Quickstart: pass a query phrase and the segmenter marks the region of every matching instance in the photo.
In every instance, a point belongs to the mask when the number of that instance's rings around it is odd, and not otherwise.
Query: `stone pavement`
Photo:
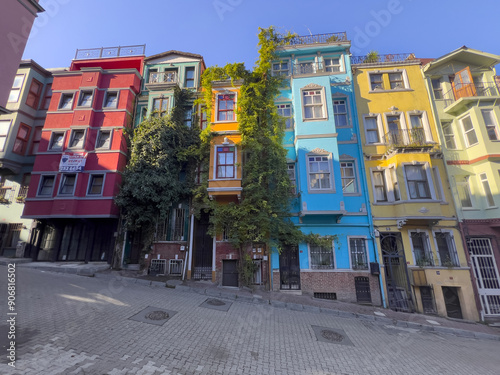
[[[174,289],[164,287],[162,283],[139,279],[124,278],[115,272],[96,273],[94,277],[82,277],[75,274],[48,272],[20,266],[16,270],[16,351],[17,357],[15,370],[7,365],[5,342],[6,332],[6,266],[0,266],[0,357],[0,374],[40,374],[44,375],[69,374],[138,374],[147,375],[170,374],[309,374],[313,375],[368,374],[498,374],[500,342],[496,340],[452,335],[433,330],[397,325],[379,320],[342,315],[338,310],[274,299],[269,303],[263,292],[261,298],[251,292],[222,289],[206,285],[199,289],[194,285],[183,285]],[[311,301],[331,304],[331,301]]]

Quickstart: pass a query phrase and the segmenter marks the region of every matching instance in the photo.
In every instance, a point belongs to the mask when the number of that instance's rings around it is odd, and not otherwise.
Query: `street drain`
[[[340,342],[344,340],[344,336],[336,332],[329,330],[322,330],[321,332],[321,336],[327,340],[335,342]]]
[[[164,320],[169,318],[169,314],[164,311],[155,311],[148,313],[145,317],[146,319],[155,320]]]
[[[216,299],[209,299],[205,302],[208,304],[214,306],[224,306],[226,303],[220,300]]]

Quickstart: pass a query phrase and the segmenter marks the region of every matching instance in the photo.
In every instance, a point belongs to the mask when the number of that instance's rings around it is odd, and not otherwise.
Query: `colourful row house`
[[[64,261],[112,261],[120,211],[113,201],[121,183],[121,173],[125,167],[127,159],[127,146],[123,130],[132,124],[136,97],[140,90],[145,46],[130,46],[83,50],[78,51],[68,70],[53,73],[52,94],[40,140],[22,218],[36,219],[37,225],[32,229],[31,240],[32,249],[30,256],[35,260]]]
[[[476,295],[476,305],[482,320],[500,319],[500,248],[499,244],[500,232],[500,164],[500,130],[499,126],[500,112],[500,93],[495,81],[495,65],[500,64],[500,56],[468,48],[464,46],[426,64],[422,69],[432,104],[432,112],[438,126],[442,150],[446,163],[452,197],[457,211],[461,235],[466,246],[465,260],[460,253],[460,261],[462,265],[469,265]],[[462,297],[467,297],[464,287],[459,293],[461,303],[468,302],[469,309],[473,309],[472,296],[465,302]],[[458,232],[454,239],[458,242]]]
[[[334,33],[308,36],[298,36],[277,50],[277,59],[272,62],[272,74],[281,76],[283,81],[279,96],[275,101],[279,114],[286,119],[286,131],[284,146],[288,151],[288,172],[294,186],[296,196],[293,207],[293,222],[306,234],[311,233],[334,238],[330,246],[324,247],[301,242],[298,247],[285,248],[280,254],[272,253],[272,289],[293,293],[308,293],[320,298],[381,305],[382,298],[378,275],[379,271],[378,260],[370,217],[370,212],[360,140],[349,49],[350,44],[345,33]]]

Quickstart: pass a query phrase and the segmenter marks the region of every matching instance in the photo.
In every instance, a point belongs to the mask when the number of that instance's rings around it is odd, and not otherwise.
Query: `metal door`
[[[400,233],[397,232],[393,233],[381,233],[380,238],[387,290],[389,306],[392,310],[399,311],[411,312],[414,310],[409,285],[409,280],[407,271],[405,255]]]
[[[367,277],[355,277],[355,286],[357,301],[359,303],[370,303],[370,305],[372,301],[371,298],[371,293],[370,289],[369,278]]]
[[[447,316],[451,318],[463,319],[460,302],[458,292],[458,288],[454,287],[442,287],[443,295],[447,312]]]
[[[279,257],[280,269],[280,288],[283,290],[300,290],[300,274],[299,255],[298,246],[286,246],[283,250]]]
[[[194,259],[193,270],[193,279],[202,279],[211,280],[212,278],[213,243],[213,238],[207,234],[209,226],[209,214],[205,213],[202,213],[200,219],[196,221],[194,237],[194,248],[193,255]]]
[[[434,305],[434,300],[433,291],[431,287],[429,286],[421,286],[419,287],[420,291],[421,299],[423,311],[424,314],[434,314],[436,313],[436,309]]]
[[[222,279],[222,286],[227,286],[238,287],[239,274],[238,271],[238,265],[237,260],[223,260],[222,263],[223,272]]]
[[[468,238],[467,245],[471,260],[472,266],[475,276],[482,306],[485,314],[492,316],[500,316],[500,279],[490,240],[489,238]]]

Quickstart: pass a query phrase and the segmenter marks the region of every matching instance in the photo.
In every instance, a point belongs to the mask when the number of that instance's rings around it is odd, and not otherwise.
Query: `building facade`
[[[452,195],[448,182],[439,139],[430,104],[420,70],[421,62],[411,54],[352,57],[357,107],[361,130],[361,140],[378,250],[381,263],[381,276],[388,307],[401,311],[431,313],[458,318],[477,320],[477,310],[468,302],[474,297]]]
[[[17,71],[7,104],[8,114],[0,115],[0,255],[7,256],[24,256],[24,245],[28,242],[32,223],[32,219],[21,219],[35,157],[41,138],[41,133],[51,96],[52,72],[45,69],[32,60],[22,60]],[[15,253],[20,240],[20,249]]]
[[[145,46],[131,46],[101,49],[79,50],[67,71],[54,73],[51,98],[36,157],[24,210],[23,218],[36,220],[37,224],[31,235],[31,257],[35,260],[64,261],[112,261],[119,214],[114,200],[121,182],[121,174],[127,161],[127,145],[124,135],[124,129],[132,124],[136,97],[140,90]]]
[[[333,236],[331,246],[324,247],[303,243],[272,254],[272,290],[310,293],[319,298],[337,299],[345,301],[367,303],[378,305],[382,303],[377,267],[378,262],[370,220],[363,161],[359,140],[358,120],[352,78],[349,53],[350,43],[344,33],[295,37],[289,44],[278,48],[277,59],[272,64],[272,73],[283,77],[280,95],[275,101],[279,114],[285,118],[286,126],[284,146],[288,151],[288,170],[296,196],[292,210],[294,223],[306,234],[312,233],[321,236]]]
[[[499,90],[495,82],[495,71],[494,66],[500,62],[500,56],[487,53],[465,47],[461,47],[425,65],[422,70],[425,78],[434,116],[438,125],[445,160],[463,239],[466,244],[467,265],[471,268],[471,275],[476,293],[476,303],[482,319],[500,319],[500,250],[499,246],[500,230],[500,169],[498,165],[500,158],[499,146],[500,138],[500,97]]]

